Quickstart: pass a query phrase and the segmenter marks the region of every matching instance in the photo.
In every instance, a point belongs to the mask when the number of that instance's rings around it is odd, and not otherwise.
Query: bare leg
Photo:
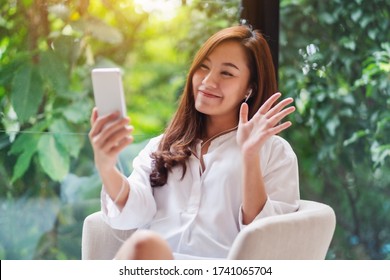
[[[114,259],[123,260],[127,259],[140,260],[173,260],[173,255],[168,243],[157,234],[151,231],[145,230],[139,230],[134,233],[125,242],[118,251]]]

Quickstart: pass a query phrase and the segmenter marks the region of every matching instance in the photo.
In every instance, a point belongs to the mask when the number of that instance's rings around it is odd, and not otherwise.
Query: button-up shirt
[[[151,171],[152,161],[150,154],[157,149],[161,136],[152,139],[133,161],[133,170],[128,179],[130,186],[130,192],[127,202],[120,212],[102,187],[102,208],[106,222],[116,229],[132,229],[139,228],[152,230],[160,234],[169,244],[176,258],[226,258],[230,248],[236,236],[243,227],[241,210],[242,202],[242,158],[236,140],[236,129],[220,136],[212,140],[207,153],[203,157],[205,169],[202,171],[200,159],[201,147],[201,141],[199,141],[187,162],[187,171],[182,178],[182,167],[176,167],[169,173],[167,183],[161,187],[151,187],[149,177]],[[261,169],[268,198],[263,208],[254,220],[264,217],[292,212],[298,210],[299,192],[298,167],[296,156],[288,142],[278,136],[273,136],[265,142],[260,152]]]

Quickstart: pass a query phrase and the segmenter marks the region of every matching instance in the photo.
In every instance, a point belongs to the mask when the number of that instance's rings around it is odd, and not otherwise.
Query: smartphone
[[[120,68],[96,68],[91,71],[93,89],[95,102],[98,112],[98,116],[103,116],[114,112],[119,111],[122,117],[126,117],[127,113],[122,80],[122,74]]]

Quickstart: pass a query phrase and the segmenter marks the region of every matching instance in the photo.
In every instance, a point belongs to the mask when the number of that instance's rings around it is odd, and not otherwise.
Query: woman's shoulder
[[[161,134],[156,136],[155,136],[149,139],[149,144],[155,145],[160,143],[161,140],[163,136],[163,134]]]
[[[295,154],[291,145],[287,140],[282,137],[278,135],[273,135],[266,141],[265,146],[266,150],[273,153],[278,152],[288,154],[290,154],[295,157]]]
[[[150,155],[157,150],[162,137],[163,136],[159,135],[145,140],[141,142],[136,144],[132,144],[133,148],[133,152],[134,150],[137,155],[135,161],[147,162],[151,160],[151,159]]]
[[[281,136],[277,135],[274,135],[270,137],[270,142],[274,145],[282,145],[291,147],[290,143],[285,139]]]
[[[155,136],[151,138],[148,140],[146,140],[147,144],[145,145],[145,149],[150,150],[156,150],[158,147],[159,143],[160,143],[163,136],[163,134],[160,135],[156,136]]]
[[[262,164],[264,165],[265,169],[264,174],[282,166],[292,168],[296,166],[298,161],[297,157],[292,147],[289,142],[280,136],[271,136],[265,143],[261,151]]]

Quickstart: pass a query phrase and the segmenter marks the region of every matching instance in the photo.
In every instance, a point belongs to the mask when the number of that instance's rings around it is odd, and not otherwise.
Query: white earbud
[[[250,97],[252,93],[252,89],[251,88],[248,92],[248,93],[245,97],[245,101],[244,102],[246,103]]]

